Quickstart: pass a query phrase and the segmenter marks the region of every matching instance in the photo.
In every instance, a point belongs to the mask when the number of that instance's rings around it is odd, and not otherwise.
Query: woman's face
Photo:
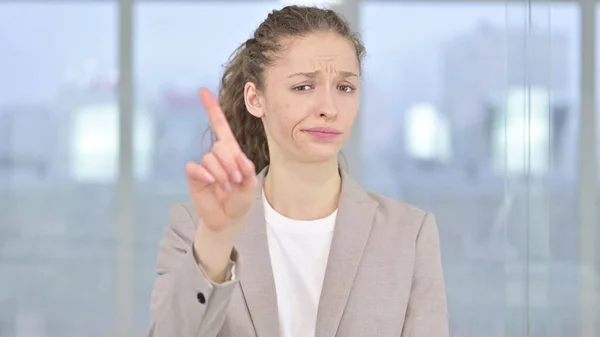
[[[263,90],[258,91],[252,83],[247,84],[245,90],[246,104],[250,113],[262,119],[267,135],[271,158],[280,157],[307,163],[334,160],[350,135],[359,107],[360,68],[353,43],[335,33],[319,32],[302,38],[292,38],[283,41],[284,50],[276,59],[275,63],[265,71]]]

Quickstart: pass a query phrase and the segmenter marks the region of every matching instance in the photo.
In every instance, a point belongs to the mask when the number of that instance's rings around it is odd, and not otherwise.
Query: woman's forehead
[[[351,73],[359,73],[359,66],[355,48],[349,40],[334,33],[320,32],[303,37],[290,37],[281,40],[282,52],[277,58],[275,63],[275,67],[282,71],[289,72],[288,76],[294,73],[313,73],[318,71],[325,72],[333,71]]]

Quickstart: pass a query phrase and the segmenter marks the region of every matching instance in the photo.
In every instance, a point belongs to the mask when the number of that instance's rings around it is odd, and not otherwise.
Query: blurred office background
[[[348,0],[334,4],[361,33],[367,46],[361,113],[353,139],[345,151],[350,171],[369,188],[436,213],[441,237],[453,337],[600,337],[598,232],[598,94],[598,8],[594,0],[565,1],[485,0],[454,1]],[[195,94],[201,85],[216,90],[223,63],[234,48],[248,36],[269,11],[282,6],[283,1],[124,0],[68,1],[0,0],[0,337],[141,337],[146,330],[158,242],[167,223],[170,204],[188,200],[183,167],[186,161],[199,159],[208,146],[203,135],[208,122]]]

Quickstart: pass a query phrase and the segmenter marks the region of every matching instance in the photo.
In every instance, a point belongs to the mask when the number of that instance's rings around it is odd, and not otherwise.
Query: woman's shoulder
[[[433,218],[433,215],[429,212],[401,200],[382,195],[382,194],[371,191],[365,191],[373,201],[377,203],[376,214],[377,220],[387,223],[397,225],[407,225],[420,227],[425,220],[429,217]]]
[[[171,221],[188,221],[197,224],[199,217],[198,213],[197,213],[193,204],[191,201],[185,201],[187,202],[176,203],[172,205],[170,211],[170,215]]]
[[[384,224],[399,225],[404,228],[407,226],[419,228],[424,221],[433,216],[430,213],[415,206],[398,199],[395,199],[373,191],[366,188],[349,174],[345,170],[341,170],[343,179],[342,194],[349,196],[354,200],[361,202],[367,201],[376,204],[375,211],[375,217],[374,221]]]

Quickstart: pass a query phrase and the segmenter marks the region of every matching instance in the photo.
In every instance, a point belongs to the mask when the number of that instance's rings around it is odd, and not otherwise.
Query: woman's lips
[[[305,129],[304,131],[319,139],[332,139],[337,138],[340,134],[341,136],[341,132],[337,129],[329,127],[312,127],[314,128]]]

